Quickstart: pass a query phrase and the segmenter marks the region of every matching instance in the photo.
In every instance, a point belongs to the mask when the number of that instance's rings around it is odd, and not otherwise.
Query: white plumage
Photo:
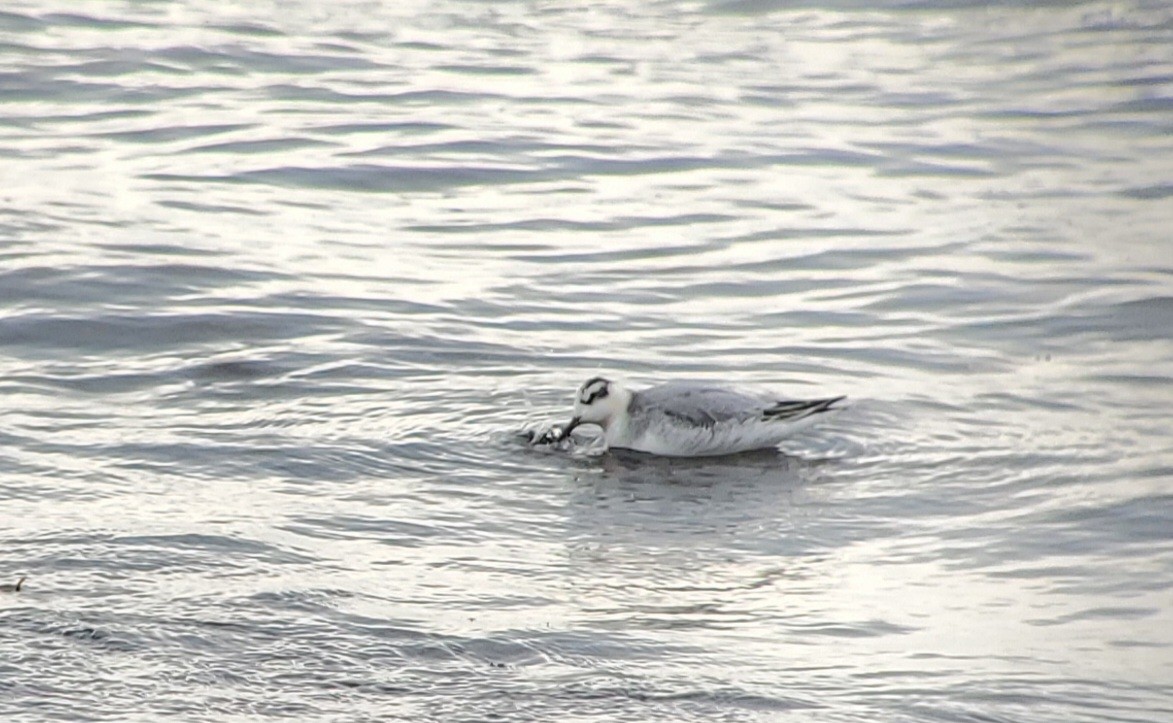
[[[576,398],[573,417],[557,438],[564,439],[579,425],[590,424],[601,426],[607,447],[628,449],[660,455],[693,457],[729,454],[773,447],[796,432],[811,425],[818,414],[835,409],[833,405],[844,397],[813,400],[789,401],[754,396],[710,385],[690,382],[674,382],[636,391],[604,378],[595,377],[581,385]]]

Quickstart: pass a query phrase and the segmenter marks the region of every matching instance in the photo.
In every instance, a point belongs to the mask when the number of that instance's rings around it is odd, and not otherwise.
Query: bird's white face
[[[580,387],[577,394],[574,407],[574,416],[582,423],[591,423],[606,427],[606,422],[618,411],[615,407],[620,395],[612,393],[616,384],[606,379],[597,377],[589,380]]]
[[[581,424],[595,424],[604,428],[608,427],[612,420],[623,411],[630,400],[630,396],[621,385],[600,377],[594,377],[586,382],[579,388],[574,405],[574,416],[563,431],[562,438],[568,436],[573,429]]]

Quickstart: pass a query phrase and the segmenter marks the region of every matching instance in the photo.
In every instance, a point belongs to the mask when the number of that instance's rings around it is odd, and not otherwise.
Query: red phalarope
[[[817,415],[838,409],[834,405],[845,397],[797,401],[787,401],[755,396],[695,382],[673,382],[641,390],[630,390],[621,384],[601,377],[594,377],[580,386],[575,401],[573,417],[555,440],[564,441],[577,426],[591,424],[601,427],[607,447],[629,449],[658,455],[690,457],[722,455],[769,448],[814,422]]]

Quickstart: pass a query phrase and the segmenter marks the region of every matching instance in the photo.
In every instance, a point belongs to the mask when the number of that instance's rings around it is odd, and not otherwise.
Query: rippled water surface
[[[28,576],[20,592],[0,591],[0,711],[7,720],[228,719],[506,721],[1173,721],[1173,8],[1168,3],[724,2],[143,3],[15,1],[0,14],[0,583]],[[573,388],[598,372],[640,383],[699,377],[795,397],[849,395],[851,407],[778,451],[699,461],[528,448],[519,431],[568,418]]]

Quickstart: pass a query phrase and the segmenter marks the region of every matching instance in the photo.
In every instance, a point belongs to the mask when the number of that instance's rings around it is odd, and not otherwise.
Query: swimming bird
[[[572,418],[555,441],[565,440],[579,425],[592,424],[601,427],[607,446],[667,456],[693,457],[722,455],[774,447],[782,440],[813,423],[815,416],[836,409],[833,405],[845,397],[797,401],[786,401],[756,396],[696,382],[672,382],[636,391],[603,377],[593,377],[582,384],[577,393]]]

